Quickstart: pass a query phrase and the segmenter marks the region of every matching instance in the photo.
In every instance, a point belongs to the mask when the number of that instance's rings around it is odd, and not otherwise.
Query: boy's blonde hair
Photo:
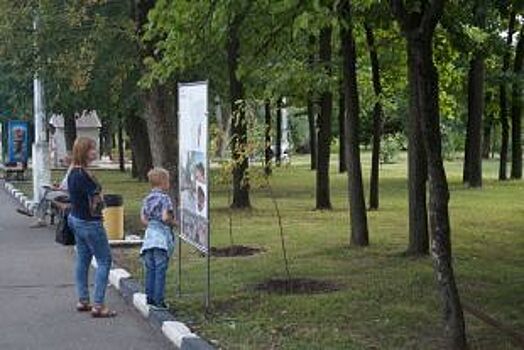
[[[150,183],[152,187],[158,187],[169,181],[170,176],[168,171],[166,169],[158,167],[155,167],[149,171],[147,175],[149,182]]]

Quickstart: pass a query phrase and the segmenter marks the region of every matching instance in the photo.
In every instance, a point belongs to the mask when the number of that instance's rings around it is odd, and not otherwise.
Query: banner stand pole
[[[209,120],[209,109],[206,113],[206,125],[207,134],[206,151],[207,155],[206,160],[207,164],[207,168],[206,185],[208,193],[207,198],[207,233],[208,231],[207,240],[206,269],[206,277],[205,285],[206,283],[205,298],[205,312],[207,316],[210,306],[210,269],[211,247],[211,225],[210,202],[210,175],[211,169],[210,165],[209,148],[210,143]],[[207,98],[209,99],[209,94]]]
[[[181,244],[182,246],[182,241],[180,236],[178,233],[177,238],[178,242],[178,249],[177,253],[178,259],[178,264],[177,268],[178,272],[177,283],[177,297],[181,298],[182,294],[182,259],[181,252],[182,254],[182,249]]]
[[[181,298],[182,294],[182,247],[181,248],[182,242],[181,236],[182,230],[183,214],[181,208],[181,196],[180,185],[181,187],[180,178],[181,169],[180,162],[180,153],[178,156],[178,186],[177,190],[178,194],[177,207],[178,216],[179,226],[177,237],[177,244],[178,242],[177,253],[178,262],[177,271],[177,277],[176,294],[178,298]],[[177,133],[180,129],[180,120],[181,116],[180,111],[177,111]],[[178,95],[179,84],[177,86],[177,93]],[[178,140],[180,137],[178,134],[177,136]]]

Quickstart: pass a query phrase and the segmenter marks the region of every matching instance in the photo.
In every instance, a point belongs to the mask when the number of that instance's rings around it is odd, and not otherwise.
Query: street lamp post
[[[35,135],[33,147],[32,158],[33,188],[33,194],[34,202],[37,203],[40,201],[42,195],[41,190],[43,185],[50,184],[51,178],[49,152],[49,146],[47,138],[46,121],[46,116],[44,104],[44,94],[43,85],[39,75],[39,69],[38,64],[34,76],[33,87],[34,97],[34,125]],[[35,43],[35,47],[37,62],[39,61],[38,40],[37,42],[38,28],[38,18],[34,20]]]

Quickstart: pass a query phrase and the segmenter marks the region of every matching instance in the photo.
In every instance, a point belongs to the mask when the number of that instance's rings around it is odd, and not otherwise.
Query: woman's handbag
[[[69,226],[68,221],[69,209],[61,211],[58,222],[56,226],[56,233],[55,240],[56,242],[65,246],[75,245],[75,239],[73,231]]]
[[[88,196],[90,216],[93,218],[102,218],[103,214],[103,210],[105,206],[104,198],[101,190],[101,186],[97,179],[88,171],[84,170],[86,174],[96,186],[96,191],[92,194]]]

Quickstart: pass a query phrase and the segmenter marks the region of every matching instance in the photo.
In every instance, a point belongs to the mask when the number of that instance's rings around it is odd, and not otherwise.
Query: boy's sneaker
[[[151,309],[155,311],[167,311],[169,309],[167,305],[163,302],[162,303],[156,304],[151,305]]]
[[[152,306],[154,306],[155,303],[154,303],[153,299],[149,298],[147,298],[146,303],[147,301],[147,305]]]

